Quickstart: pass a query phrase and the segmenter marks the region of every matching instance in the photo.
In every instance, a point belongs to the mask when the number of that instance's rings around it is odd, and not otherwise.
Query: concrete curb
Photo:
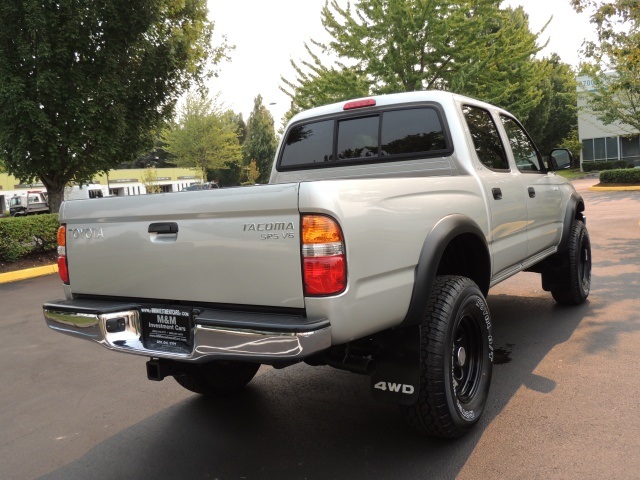
[[[10,272],[0,274],[0,284],[33,278],[46,275],[53,274],[58,272],[58,268],[57,264],[51,264],[45,266],[32,268]]]
[[[618,187],[610,186],[604,187],[592,186],[588,188],[591,191],[640,191],[640,186],[622,186]]]

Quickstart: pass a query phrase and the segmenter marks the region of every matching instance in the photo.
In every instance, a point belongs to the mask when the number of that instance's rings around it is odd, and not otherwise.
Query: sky
[[[236,47],[230,54],[231,61],[219,64],[219,76],[209,82],[210,92],[219,94],[218,105],[242,113],[246,122],[250,115],[255,97],[260,94],[275,120],[277,130],[289,105],[289,99],[280,89],[282,76],[290,80],[295,80],[295,73],[289,62],[309,59],[303,44],[311,39],[326,40],[328,36],[322,27],[320,13],[326,0],[208,0],[210,18],[215,22],[214,36],[219,40],[222,35],[226,35],[228,43]],[[548,46],[539,54],[546,57],[555,51],[564,62],[577,66],[580,61],[579,51],[585,38],[595,40],[595,33],[587,13],[577,14],[570,5],[570,0],[506,0],[502,6],[523,6],[528,15],[531,30],[538,33],[552,16],[551,22],[539,39],[541,45],[548,41]],[[339,4],[346,5],[346,0],[339,0]]]

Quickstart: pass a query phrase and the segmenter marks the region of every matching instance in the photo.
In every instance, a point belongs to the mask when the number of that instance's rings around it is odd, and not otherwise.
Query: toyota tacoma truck
[[[522,271],[539,272],[543,288],[560,304],[580,305],[590,293],[591,257],[583,200],[568,181],[553,172],[568,165],[570,152],[558,149],[543,157],[519,121],[503,109],[452,93],[425,91],[358,99],[312,109],[294,116],[283,133],[268,185],[100,199],[90,202],[64,202],[60,210],[58,265],[66,298],[44,304],[44,316],[50,329],[99,344],[113,351],[147,356],[147,378],[158,381],[171,375],[184,388],[203,395],[235,394],[253,378],[261,364],[281,368],[302,362],[314,366],[329,366],[370,376],[373,397],[398,404],[409,425],[425,434],[450,438],[462,435],[477,423],[486,405],[491,379],[494,343],[490,313],[485,299],[492,286]]]

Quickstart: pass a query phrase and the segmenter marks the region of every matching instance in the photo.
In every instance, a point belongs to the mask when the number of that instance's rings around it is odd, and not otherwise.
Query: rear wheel
[[[420,328],[420,382],[418,400],[415,404],[401,407],[410,425],[419,432],[435,436],[450,438],[459,437],[477,423],[485,407],[491,380],[493,352],[490,315],[485,299],[476,284],[468,278],[457,276],[438,276],[435,281]]]
[[[557,303],[565,305],[578,305],[584,302],[588,296],[590,291],[591,275],[591,251],[589,235],[585,225],[581,220],[574,220],[570,234],[568,248],[563,254],[563,267],[560,271],[554,286],[551,290],[552,295]]]
[[[183,387],[193,392],[209,396],[223,396],[232,394],[237,392],[250,382],[255,375],[261,365],[256,363],[232,362],[220,361],[199,365],[193,365],[180,374],[174,376],[175,380]]]

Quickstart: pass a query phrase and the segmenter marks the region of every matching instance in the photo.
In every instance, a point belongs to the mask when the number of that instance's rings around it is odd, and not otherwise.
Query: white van
[[[87,184],[85,185],[77,185],[65,187],[64,197],[64,201],[98,198],[109,196],[108,187],[97,184]]]

